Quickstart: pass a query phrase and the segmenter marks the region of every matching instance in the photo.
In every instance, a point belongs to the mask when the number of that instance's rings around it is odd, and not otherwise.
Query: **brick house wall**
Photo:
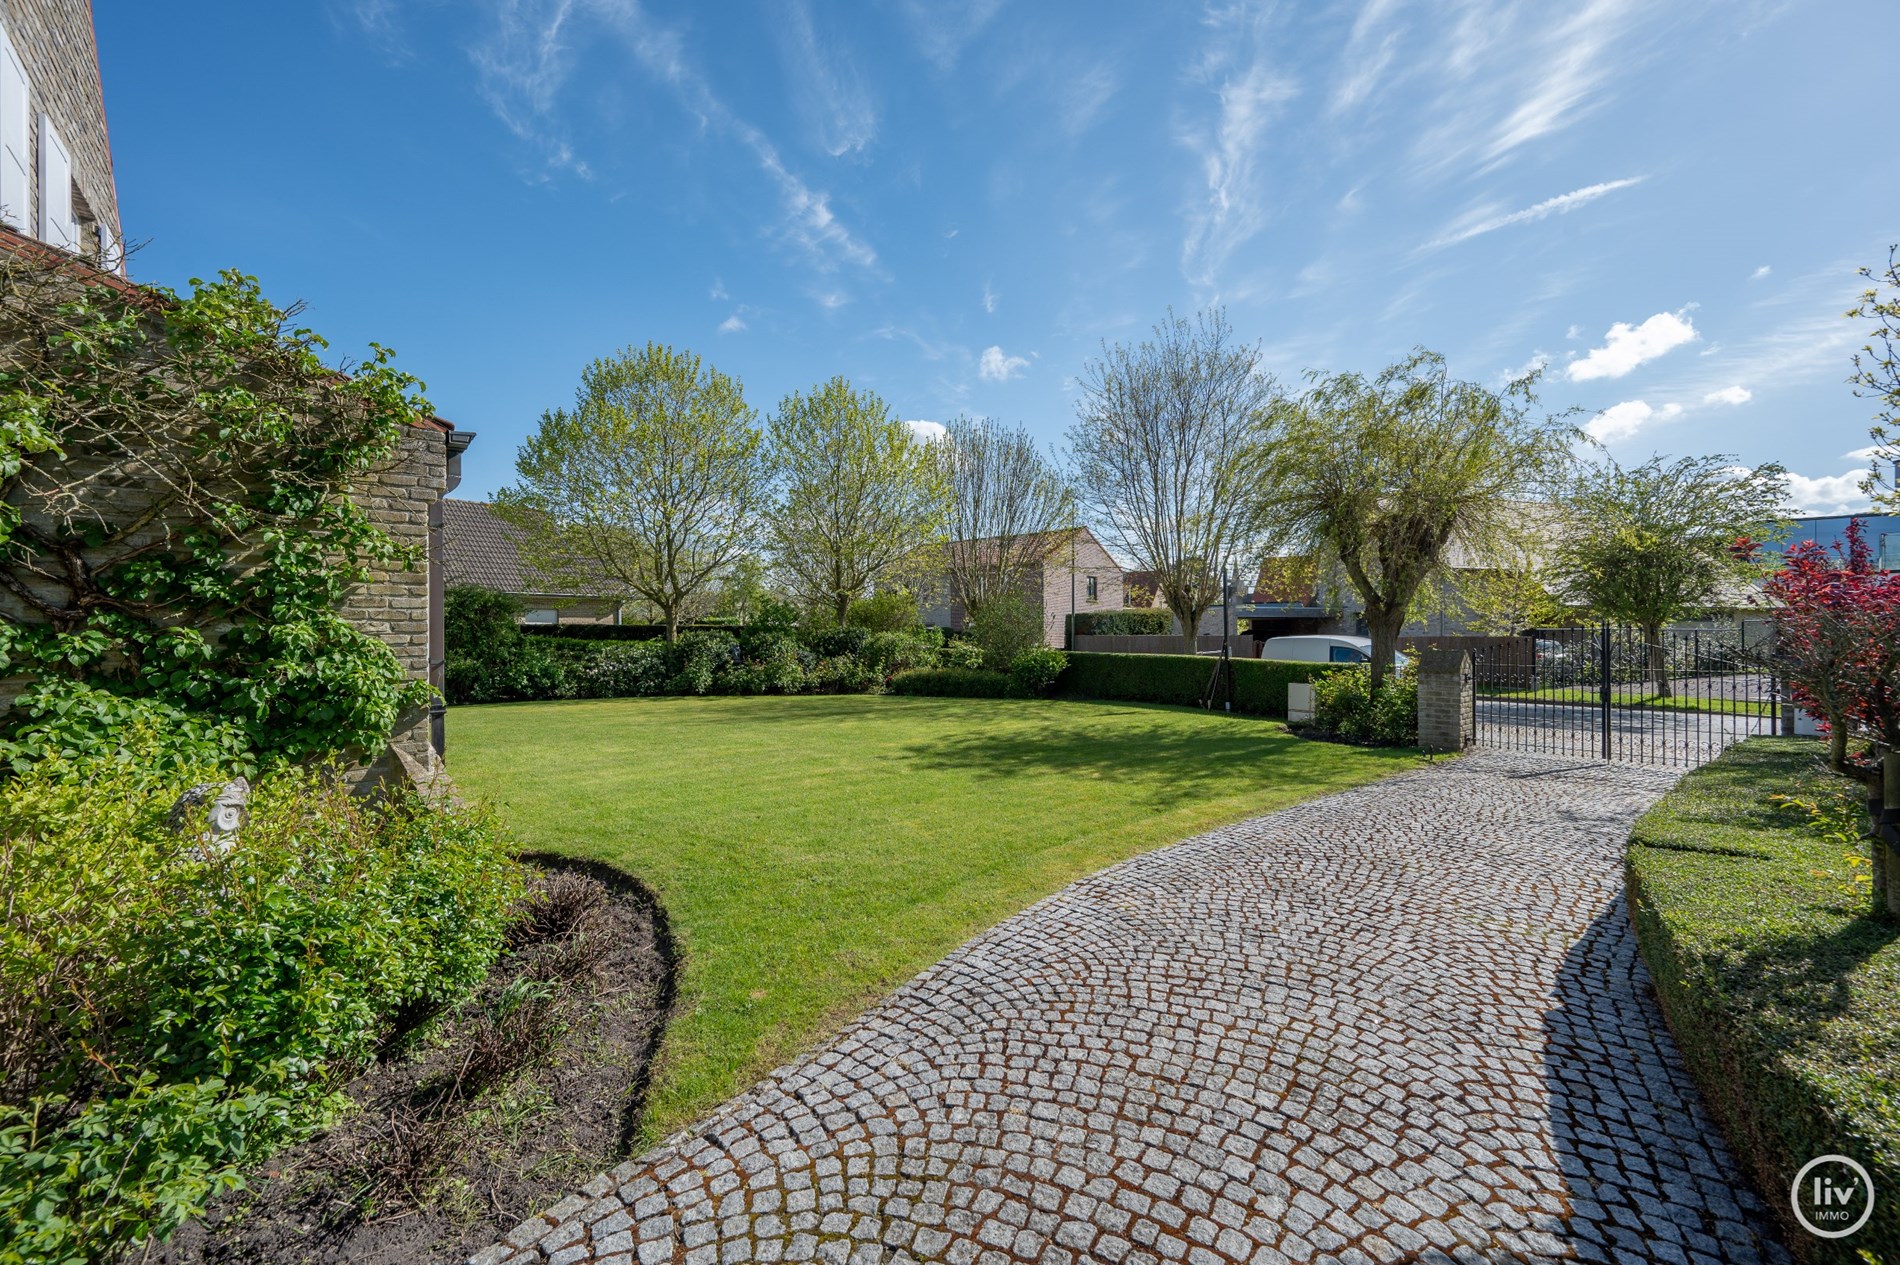
[[[1061,649],[1065,643],[1068,617],[1072,609],[1077,612],[1120,609],[1124,603],[1123,570],[1087,528],[1078,528],[1073,535],[1073,545],[1060,541],[1027,582],[1024,595],[1042,615],[1044,644]],[[936,580],[923,582],[925,600],[919,617],[930,626],[959,630],[966,626],[966,612],[947,582]]]
[[[44,242],[53,240],[41,218],[43,165],[41,115],[46,117],[69,159],[78,254],[96,260],[101,254],[100,228],[105,229],[108,267],[123,268],[117,245],[123,240],[91,8],[87,0],[0,0],[0,26],[26,80],[25,173],[28,195],[24,207],[4,206],[7,223]],[[9,104],[0,101],[0,131],[4,131]],[[4,145],[0,144],[0,161],[8,160]]]

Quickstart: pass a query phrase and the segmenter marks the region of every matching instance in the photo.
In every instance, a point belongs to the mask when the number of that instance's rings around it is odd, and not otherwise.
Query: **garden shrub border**
[[[1625,858],[1628,909],[1657,997],[1687,1066],[1746,1172],[1781,1224],[1796,1258],[1808,1262],[1857,1262],[1863,1249],[1880,1259],[1900,1259],[1900,1141],[1867,1104],[1864,1078],[1812,1055],[1827,1052],[1804,1046],[1797,1060],[1773,1028],[1774,1015],[1750,1007],[1772,983],[1747,974],[1748,927],[1761,925],[1764,905],[1812,899],[1798,908],[1846,933],[1860,924],[1826,908],[1840,905],[1842,843],[1823,838],[1792,814],[1776,820],[1766,800],[1771,793],[1812,796],[1840,782],[1820,769],[1823,748],[1813,739],[1754,739],[1732,747],[1714,762],[1692,771],[1635,824]],[[1793,1221],[1788,1192],[1794,1174],[1806,1160],[1829,1153],[1848,1154],[1869,1168],[1878,1197],[1868,1225],[1847,1239],[1827,1240],[1810,1235]],[[1752,765],[1760,771],[1730,787],[1721,785],[1724,775]],[[1900,1000],[1886,1022],[1900,1029]],[[1864,891],[1845,898],[1866,902]]]
[[[1053,689],[1057,696],[1082,699],[1147,702],[1191,706],[1197,705],[1213,671],[1213,656],[1090,652],[1070,652],[1069,665]],[[1232,659],[1235,712],[1284,720],[1287,714],[1287,684],[1311,682],[1334,670],[1337,665],[1254,659]]]

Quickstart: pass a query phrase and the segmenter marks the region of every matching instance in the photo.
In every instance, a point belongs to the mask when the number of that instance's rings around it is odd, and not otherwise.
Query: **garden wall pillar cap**
[[[1461,649],[1428,648],[1419,652],[1420,674],[1442,674],[1461,675],[1470,672],[1470,656],[1468,651]]]

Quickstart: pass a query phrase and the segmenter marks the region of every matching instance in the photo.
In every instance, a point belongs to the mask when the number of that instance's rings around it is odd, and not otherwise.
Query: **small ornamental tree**
[[[230,271],[183,294],[128,284],[51,252],[21,251],[0,259],[0,616],[0,675],[23,679],[26,687],[0,719],[1,738],[76,713],[106,714],[135,699],[172,724],[207,722],[237,732],[262,757],[300,759],[348,749],[380,750],[405,710],[427,702],[428,687],[407,677],[391,650],[337,613],[352,586],[416,561],[349,497],[351,485],[391,457],[407,427],[431,416],[418,381],[393,367],[388,350],[374,344],[366,363],[338,366],[323,362],[324,341],[262,295],[255,279]]]
[[[1869,284],[1847,316],[1873,321],[1875,329],[1854,357],[1854,372],[1849,379],[1858,395],[1877,402],[1876,423],[1871,429],[1872,457],[1864,489],[1872,495],[1877,509],[1900,510],[1900,246],[1890,247],[1887,265],[1879,271],[1863,267],[1859,273]]]
[[[1768,579],[1767,593],[1782,606],[1778,614],[1779,650],[1789,694],[1796,702],[1827,720],[1830,736],[1830,765],[1847,772],[1847,742],[1852,735],[1868,738],[1885,749],[1884,801],[1889,809],[1900,809],[1900,574],[1876,571],[1860,520],[1851,521],[1837,561],[1814,542],[1805,542],[1788,551],[1783,568]],[[1887,872],[1884,847],[1875,846],[1875,887],[1891,904],[1900,903],[1900,889]]]

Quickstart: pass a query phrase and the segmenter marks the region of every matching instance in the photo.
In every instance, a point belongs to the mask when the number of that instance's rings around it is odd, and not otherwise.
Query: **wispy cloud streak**
[[[1566,214],[1616,191],[1640,184],[1645,177],[1633,177],[1589,185],[1507,214],[1488,214],[1480,212],[1468,222],[1456,225],[1427,245],[1426,249],[1435,249],[1455,244],[1511,226],[1539,221],[1554,215]]]

